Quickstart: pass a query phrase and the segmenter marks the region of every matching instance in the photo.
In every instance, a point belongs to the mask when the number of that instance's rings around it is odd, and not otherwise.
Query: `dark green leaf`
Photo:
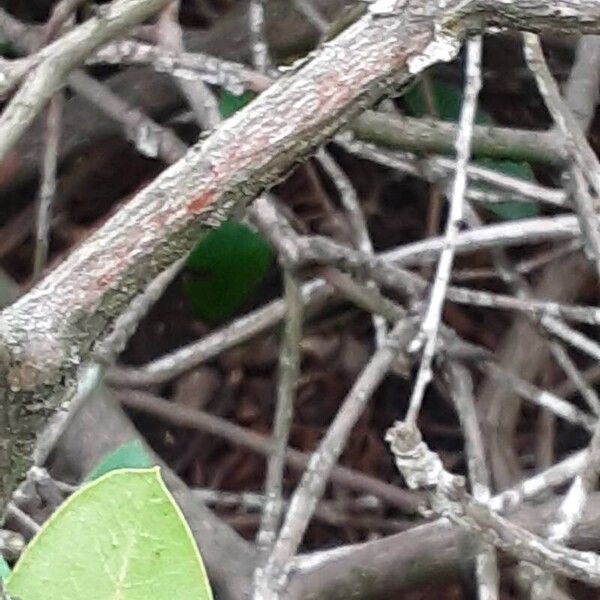
[[[462,103],[462,89],[456,86],[433,80],[430,83],[435,111],[438,117],[442,120],[452,122],[458,122]],[[512,202],[490,203],[484,205],[492,213],[504,220],[511,220],[530,217],[539,214],[539,209],[536,203]],[[528,181],[535,181],[535,177],[530,165],[526,163],[506,160],[480,159],[475,163],[493,170]],[[402,97],[406,111],[412,116],[419,117],[430,116],[422,84],[414,86]],[[478,110],[476,120],[478,124],[488,125],[493,123],[493,119],[482,110]]]
[[[220,93],[219,100],[219,110],[222,117],[227,118],[248,104],[256,95],[248,90],[240,95],[235,95],[225,89]]]
[[[146,469],[153,466],[151,459],[140,440],[133,440],[124,444],[104,457],[101,461],[86,478],[87,481],[92,481],[111,471],[121,469]]]
[[[510,201],[499,203],[490,203],[485,205],[488,210],[503,220],[511,220],[534,217],[539,213],[539,208],[536,203],[528,202]],[[504,160],[484,159],[480,159],[475,163],[484,167],[527,181],[535,181],[535,176],[531,167],[528,163]]]
[[[195,313],[198,317],[211,322],[217,322],[229,317],[242,306],[263,279],[273,260],[272,250],[266,241],[243,224],[233,221],[228,221],[219,228],[206,235],[195,247],[187,261],[187,270],[184,286]]]
[[[452,122],[457,122],[459,118],[462,104],[462,89],[456,86],[433,80],[430,83],[436,115],[440,120]],[[416,117],[432,117],[428,109],[424,94],[423,85],[419,84],[412,87],[402,98],[405,107],[409,115]],[[478,124],[491,124],[492,120],[485,112],[478,110],[476,120]]]

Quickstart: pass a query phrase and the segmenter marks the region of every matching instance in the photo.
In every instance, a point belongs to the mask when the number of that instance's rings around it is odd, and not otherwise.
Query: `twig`
[[[491,496],[490,489],[491,481],[486,462],[484,445],[476,411],[473,393],[473,382],[470,372],[463,366],[456,362],[448,366],[447,371],[450,384],[452,397],[460,420],[465,439],[465,450],[472,493],[475,500],[484,504],[489,503]],[[482,600],[493,600],[499,598],[499,575],[497,557],[493,546],[482,544],[482,550],[477,555],[475,561],[475,569],[478,586],[478,597]]]
[[[201,79],[206,83],[223,87],[232,93],[239,94],[246,89],[261,93],[273,83],[271,78],[247,67],[242,64],[201,53],[175,52],[135,40],[118,40],[107,45],[99,50],[87,60],[86,64],[141,65],[151,65],[157,72],[166,72],[177,76],[182,79]]]
[[[0,117],[0,160],[3,159],[46,103],[64,83],[69,73],[104,43],[120,35],[128,28],[148,18],[165,5],[169,0],[115,0],[105,8],[101,16],[93,17],[58,39],[43,50],[44,58],[25,79],[20,89],[11,100]]]
[[[582,450],[556,463],[547,469],[494,496],[490,502],[490,506],[494,511],[505,514],[510,513],[526,502],[548,493],[548,491],[561,486],[577,475],[585,463],[588,451]]]
[[[422,277],[392,262],[394,258],[400,255],[406,259],[409,254],[396,249],[374,256],[367,255],[320,236],[304,236],[299,238],[302,262],[335,265],[347,270],[366,274],[380,285],[390,287],[405,297],[427,291],[427,283]],[[470,288],[455,286],[448,286],[446,299],[451,302],[497,309],[519,311],[542,320],[542,325],[555,335],[558,330],[564,331],[563,336],[571,335],[574,345],[581,348],[588,344],[588,351],[593,353],[600,348],[595,342],[563,324],[555,324],[552,318],[557,317],[593,325],[600,325],[600,309],[593,306],[566,305],[557,302],[525,298],[521,298]]]
[[[248,17],[251,39],[252,60],[255,68],[262,73],[268,73],[271,63],[265,30],[265,0],[250,0]]]
[[[580,250],[582,246],[581,241],[576,239],[570,242],[556,245],[551,248],[536,255],[531,258],[524,259],[514,264],[514,271],[521,275],[528,275],[539,269],[544,267],[550,263]],[[494,279],[500,276],[495,268],[489,267],[475,268],[458,270],[453,273],[453,280],[457,282],[466,282],[479,279]]]
[[[133,299],[130,305],[115,321],[111,332],[103,339],[96,344],[93,351],[93,359],[104,365],[111,365],[119,354],[125,349],[127,342],[135,332],[140,322],[159,299],[178,274],[185,263],[185,258],[177,261],[160,274],[143,290]]]
[[[567,105],[562,99],[557,85],[547,65],[538,36],[533,33],[523,33],[524,51],[527,63],[537,81],[539,91],[543,97],[546,105],[562,135],[564,136],[567,150],[577,165],[585,174],[595,191],[596,195],[600,196],[600,164],[594,152],[590,146],[578,122]]]
[[[568,380],[572,383],[587,403],[589,407],[596,416],[600,418],[600,398],[595,390],[586,380],[582,373],[571,358],[563,345],[554,340],[550,340],[550,344],[553,356],[566,375]]]
[[[334,184],[339,193],[340,199],[347,213],[353,235],[355,247],[368,255],[372,255],[374,251],[364,213],[363,213],[357,193],[348,177],[325,149],[320,149],[316,155],[317,159]],[[373,322],[378,347],[384,341],[387,335],[387,324],[380,316],[374,315]]]
[[[216,416],[173,403],[148,393],[135,390],[115,390],[116,397],[124,406],[150,414],[175,426],[196,429],[225,439],[234,445],[243,447],[262,455],[268,456],[272,454],[275,448],[275,442],[271,439]],[[380,480],[345,467],[334,466],[331,475],[331,481],[344,487],[375,496],[406,513],[415,514],[419,503],[419,497]],[[286,463],[296,469],[305,469],[310,463],[311,455],[288,447],[286,451]]]
[[[558,542],[564,542],[568,541],[575,525],[581,518],[589,495],[596,487],[600,465],[600,427],[596,427],[587,450],[585,461],[563,500],[557,512],[555,520],[549,527],[548,534],[550,540]]]
[[[343,403],[318,448],[311,457],[310,462],[290,502],[290,507],[287,513],[279,535],[265,568],[264,575],[254,597],[260,598],[278,590],[284,585],[289,573],[290,563],[300,544],[315,508],[324,491],[329,476],[343,449],[345,443],[350,432],[371,396],[389,370],[394,359],[410,339],[414,326],[412,320],[402,320],[395,325],[388,337],[388,342],[376,351],[356,381]]]
[[[107,372],[107,381],[112,384],[139,387],[146,387],[165,382],[191,369],[195,366],[216,356],[227,349],[240,344],[273,327],[283,319],[286,309],[285,300],[277,299],[243,317],[195,342],[166,355],[140,368],[113,368]],[[333,289],[321,280],[314,280],[302,286],[302,299],[305,311],[321,306],[333,297]]]
[[[439,514],[468,529],[487,542],[520,559],[567,576],[595,585],[600,585],[600,557],[594,553],[578,551],[539,537],[498,515],[488,506],[477,501],[465,491],[463,479],[446,471],[437,455],[427,448],[414,424],[397,422],[389,431],[386,438],[390,443],[397,465],[411,488],[425,487],[432,491],[432,508]]]
[[[416,118],[374,111],[366,111],[351,124],[350,129],[357,141],[370,142],[384,149],[422,153],[453,154],[458,130],[457,124],[428,118]],[[560,164],[564,163],[567,157],[562,136],[554,131],[525,130],[476,124],[473,129],[472,154],[475,158],[484,157],[521,161]]]
[[[476,200],[491,202],[501,202],[511,199],[519,201],[544,203],[556,207],[568,207],[569,203],[566,193],[561,189],[550,188],[514,177],[480,166],[469,164],[467,168],[468,179],[471,184],[466,190],[467,197]],[[387,167],[422,178],[429,182],[438,182],[447,178],[456,170],[456,162],[452,159],[439,156],[430,156],[423,158],[410,154],[393,152],[366,142],[353,141],[345,134],[339,134],[335,139],[343,148],[352,153]],[[472,184],[478,182],[510,194],[509,198],[491,193],[489,189],[484,190],[478,189]]]
[[[585,243],[584,247],[590,259],[593,260],[596,267],[596,272],[600,277],[600,230],[597,220],[597,215],[594,204],[589,192],[587,182],[579,167],[573,166],[570,171],[570,187],[572,191],[571,195],[573,202],[577,209],[581,229]]]
[[[464,201],[467,184],[467,167],[471,153],[471,141],[479,91],[481,87],[481,63],[482,41],[480,36],[467,41],[467,52],[466,79],[459,122],[459,130],[456,142],[457,167],[452,187],[449,212],[445,235],[445,245],[441,253],[428,305],[417,337],[411,345],[410,351],[416,351],[422,348],[422,355],[406,417],[407,422],[414,423],[418,416],[426,388],[432,378],[432,363],[436,350],[437,337],[454,258],[456,238],[460,230],[464,212]]]
[[[321,35],[325,34],[329,30],[330,24],[311,3],[311,0],[293,0],[294,7],[314,25]]]
[[[88,0],[59,0],[53,8],[50,17],[44,26],[42,39],[44,43],[54,38],[61,28],[65,23],[77,9],[81,5]]]
[[[33,280],[37,281],[47,261],[49,246],[49,239],[52,205],[56,190],[56,178],[61,129],[61,125],[64,102],[64,95],[59,92],[53,96],[50,102],[46,117],[47,134],[42,165],[42,178],[39,193],[39,203],[36,232],[36,244],[34,253],[33,274]]]
[[[596,422],[595,418],[551,392],[541,389],[523,379],[514,373],[490,361],[477,363],[478,368],[485,372],[499,383],[507,385],[524,399],[548,410],[566,420],[592,431]]]
[[[141,111],[123,100],[108,87],[88,75],[84,71],[74,70],[67,79],[70,88],[97,108],[111,119],[122,126],[128,140],[132,142],[138,151],[143,155],[152,158],[160,158],[169,164],[174,162],[185,154],[187,147],[171,130],[160,125],[151,119]],[[21,51],[32,50],[35,46],[35,42],[29,42],[26,36],[19,35],[19,23],[11,19],[9,29],[12,43]],[[8,16],[0,7],[0,26]]]
[[[566,342],[575,348],[599,361],[600,359],[600,344],[583,334],[569,327],[564,323],[549,316],[545,316],[541,318],[540,323],[549,333]]]
[[[263,562],[270,554],[278,532],[283,505],[283,479],[286,451],[288,444],[290,427],[292,422],[297,383],[300,370],[303,302],[301,288],[295,274],[287,268],[284,274],[286,312],[284,334],[279,356],[277,400],[273,429],[274,452],[268,458],[265,485],[265,500],[259,532],[256,537],[261,563],[256,572],[258,577]]]
[[[586,131],[593,120],[600,93],[600,70],[593,67],[600,64],[600,35],[590,35],[581,37],[577,44],[575,59],[569,77],[568,84],[564,90],[565,100],[582,131]]]
[[[151,386],[168,380],[219,354],[226,349],[243,342],[273,326],[282,318],[285,312],[285,303],[281,300],[276,300],[203,339],[175,351],[138,368],[113,368],[107,373],[108,380],[116,384],[134,386]],[[515,298],[462,288],[449,287],[450,298],[458,301],[475,302],[483,306],[508,308],[527,311],[538,318],[546,314],[552,314],[593,324],[598,324],[597,308],[591,307],[571,307],[552,302],[521,300]],[[394,250],[384,253],[378,261],[327,240],[311,237],[306,245],[311,251],[311,259],[321,258],[332,264],[341,259],[343,267],[354,265],[359,270],[372,268],[369,274],[381,277],[381,282],[388,286],[394,283],[395,267],[381,262],[384,258],[393,260],[398,257],[407,262],[411,255],[410,248],[415,248],[417,255],[422,255],[423,242],[405,246],[407,251]],[[320,304],[331,298],[332,290],[321,280],[314,280],[303,286],[304,303],[308,306]],[[463,247],[470,248],[471,240],[478,230],[461,234],[458,239],[469,238]],[[441,247],[440,238],[425,244],[435,250]],[[424,284],[415,283],[415,291],[419,292],[424,289]],[[329,260],[326,250],[335,250],[336,254]],[[420,281],[417,276],[410,274],[410,282]],[[491,232],[488,239],[495,239],[499,237]],[[494,232],[498,232],[498,227],[505,229],[503,225],[493,227]],[[487,228],[482,228],[482,233],[486,233]],[[390,278],[384,275],[390,271]],[[555,327],[551,333],[557,334]],[[476,243],[474,249],[481,246]],[[453,289],[458,291],[455,297]],[[327,242],[321,246],[320,241]],[[577,225],[574,218],[572,224]],[[406,283],[400,289],[404,290]]]
[[[152,158],[160,158],[168,164],[172,164],[181,158],[187,150],[187,146],[169,129],[162,126],[137,109],[131,106],[116,95],[109,88],[82,72],[78,71],[71,74],[68,81],[70,87],[93,104],[102,112],[121,125],[126,137],[142,155]]]
[[[220,117],[218,103],[210,90],[202,81],[179,77],[175,74],[176,80],[193,111],[198,124],[205,130],[212,130],[220,123]],[[179,6],[179,0],[173,0],[162,12],[158,19],[157,30],[157,35],[159,46],[177,55],[181,55],[184,51],[183,36],[178,20]]]

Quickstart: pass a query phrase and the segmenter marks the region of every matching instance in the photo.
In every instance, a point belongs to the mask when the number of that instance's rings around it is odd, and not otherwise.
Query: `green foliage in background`
[[[462,103],[462,89],[456,86],[433,80],[430,84],[433,102],[437,116],[443,121],[458,122]],[[486,168],[527,181],[535,182],[535,178],[532,168],[528,163],[484,158],[475,160],[474,163]],[[531,217],[539,213],[538,206],[534,203],[512,201],[499,203],[490,203],[485,205],[488,210],[503,220],[510,220]],[[415,117],[423,117],[430,116],[421,85],[415,85],[403,96],[402,100],[407,113]],[[476,123],[480,125],[494,125],[494,120],[482,110],[478,110],[476,117]],[[480,187],[484,187],[481,183]]]
[[[262,237],[239,222],[227,221],[216,230],[206,235],[196,246],[190,255],[186,264],[187,270],[184,286],[196,316],[214,324],[228,318],[241,307],[264,278],[273,260],[273,253],[269,245]]]
[[[219,95],[219,111],[222,118],[226,119],[245,106],[256,96],[252,91],[246,91],[240,95],[235,95],[226,90],[222,90]]]
[[[140,470],[115,470],[80,489],[58,509],[28,546],[6,581],[6,590],[11,597],[21,600],[171,600],[212,600],[212,595],[204,566],[190,530],[174,500],[163,483],[158,468]]]
[[[154,465],[141,440],[133,440],[120,446],[110,453],[106,455],[88,475],[85,481],[92,481],[104,475],[109,472],[120,469],[148,469]]]

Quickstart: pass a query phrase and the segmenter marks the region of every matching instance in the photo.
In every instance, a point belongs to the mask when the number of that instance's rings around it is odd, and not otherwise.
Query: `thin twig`
[[[266,73],[270,70],[271,64],[265,30],[265,0],[250,0],[249,7],[249,25],[251,37],[251,42],[252,58],[254,66],[259,72]]]
[[[294,7],[312,23],[322,36],[329,30],[330,24],[328,20],[322,16],[320,12],[315,8],[310,0],[293,0]]]
[[[456,362],[448,366],[447,370],[453,399],[461,424],[465,439],[465,449],[470,483],[473,496],[479,502],[486,504],[490,501],[491,496],[490,487],[490,477],[486,462],[484,445],[476,411],[473,390],[473,382],[470,372],[462,365]],[[493,600],[499,598],[499,575],[497,557],[493,546],[482,544],[482,550],[477,555],[475,561],[475,569],[478,586],[478,596],[480,600]]]
[[[209,88],[201,80],[179,77],[175,72],[175,78],[190,106],[200,127],[206,130],[212,130],[220,123],[220,117],[218,103]],[[184,51],[183,36],[178,18],[180,0],[174,0],[162,11],[157,24],[157,35],[159,46],[177,55],[181,55]]]
[[[50,224],[52,216],[52,205],[56,190],[56,179],[60,139],[62,127],[62,115],[64,104],[64,96],[60,91],[51,99],[46,116],[46,139],[42,164],[42,177],[39,192],[39,204],[36,231],[36,244],[34,253],[33,274],[33,280],[37,282],[48,258]]]
[[[450,209],[445,236],[445,246],[441,253],[429,302],[419,333],[411,350],[415,351],[422,347],[422,356],[407,414],[407,421],[414,422],[417,418],[425,390],[432,377],[431,365],[436,349],[437,336],[454,257],[455,240],[459,231],[464,211],[464,199],[467,182],[467,167],[470,155],[472,132],[476,111],[478,94],[481,86],[481,37],[467,41],[467,56],[466,79],[463,104],[459,120],[459,132],[456,143],[457,167],[450,199]]]
[[[408,342],[412,334],[414,323],[410,320],[402,320],[395,325],[388,337],[388,342],[376,351],[354,384],[319,446],[312,456],[309,464],[293,496],[278,538],[265,568],[264,576],[261,581],[261,586],[257,588],[257,597],[281,589],[285,582],[289,573],[290,562],[297,551],[315,508],[324,491],[329,476],[342,451],[349,434],[371,396],[389,370],[395,357]]]
[[[523,36],[524,42],[524,52],[527,63],[537,82],[538,88],[551,115],[559,130],[565,139],[567,150],[575,162],[589,180],[597,196],[600,196],[600,163],[584,134],[579,123],[566,103],[562,98],[558,87],[547,65],[538,36],[533,33],[525,32]]]
[[[59,0],[52,9],[52,12],[44,27],[42,39],[44,43],[54,38],[61,28],[77,9],[88,0]]]
[[[372,255],[374,251],[367,224],[357,193],[348,176],[325,149],[320,149],[315,156],[336,187],[339,193],[340,199],[346,211],[353,235],[355,247],[368,255]],[[376,336],[376,340],[378,347],[387,338],[387,324],[383,318],[375,314],[373,318],[373,324]]]
[[[160,274],[142,291],[134,298],[129,307],[115,320],[112,331],[94,346],[93,359],[104,365],[110,365],[125,348],[128,341],[134,333],[141,321],[162,295],[178,274],[185,263],[185,258],[177,261]]]
[[[0,160],[2,160],[48,101],[64,83],[69,73],[104,43],[119,36],[130,27],[148,18],[165,5],[169,0],[115,0],[104,9],[101,16],[92,17],[43,49],[43,60],[25,78],[21,87],[8,104],[0,117]]]
[[[151,65],[156,71],[169,73],[177,76],[181,79],[199,79],[208,84],[220,86],[237,95],[246,90],[261,92],[268,88],[272,82],[271,78],[241,64],[198,52],[175,52],[133,39],[114,41],[102,48],[87,60],[85,64],[140,65]]]
[[[426,446],[414,424],[398,422],[388,432],[386,439],[390,442],[397,466],[411,488],[425,487],[432,490],[431,503],[434,511],[471,531],[481,539],[524,561],[535,564],[545,569],[595,585],[600,585],[600,557],[594,553],[575,550],[540,537],[498,515],[486,504],[480,503],[466,492],[463,479],[445,470],[438,456]]]
[[[150,414],[172,425],[202,431],[229,441],[233,445],[242,447],[265,456],[271,455],[275,448],[275,443],[272,439],[213,415],[165,400],[146,392],[120,389],[114,392],[118,400],[125,406]],[[331,481],[346,488],[375,496],[408,514],[415,514],[419,503],[419,497],[397,487],[349,468],[334,465],[331,475]],[[295,469],[302,470],[310,464],[311,455],[288,447],[286,451],[286,463]]]
[[[259,532],[256,539],[259,552],[263,561],[269,556],[277,536],[283,505],[283,478],[286,452],[293,415],[296,390],[300,369],[301,351],[300,346],[302,334],[302,313],[303,303],[300,285],[294,273],[286,268],[284,275],[286,313],[283,339],[279,355],[277,401],[273,429],[273,438],[276,450],[268,458],[265,486],[265,501]]]
[[[590,195],[587,182],[579,167],[573,166],[570,171],[570,186],[572,191],[571,195],[573,202],[577,209],[580,225],[585,243],[584,247],[590,259],[594,262],[598,276],[600,277],[600,230],[597,219],[597,215],[593,200]]]
[[[550,188],[470,163],[467,168],[469,184],[466,193],[469,199],[491,202],[503,202],[509,199],[525,202],[537,202],[556,207],[569,207],[568,195],[561,189]],[[370,143],[353,140],[346,134],[339,134],[334,140],[346,150],[358,156],[404,173],[422,178],[432,183],[447,179],[456,169],[456,161],[450,158],[432,155],[422,158],[406,152],[396,152],[378,147]],[[489,187],[508,193],[508,198],[503,194],[494,194]],[[478,182],[485,185],[487,189],[478,189],[475,185]]]

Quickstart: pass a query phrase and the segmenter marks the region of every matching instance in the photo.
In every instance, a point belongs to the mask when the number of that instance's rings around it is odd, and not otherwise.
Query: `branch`
[[[4,159],[7,153],[14,145],[27,127],[54,94],[63,85],[68,74],[98,48],[121,34],[132,26],[143,21],[167,4],[168,0],[116,0],[101,11],[101,12],[48,46],[40,53],[42,60],[27,77],[0,117],[0,161]]]
[[[438,456],[427,447],[417,429],[410,423],[396,422],[385,437],[389,441],[398,468],[411,488],[425,487],[430,490],[432,507],[435,512],[466,528],[488,543],[492,543],[497,547],[519,559],[558,573],[596,586],[600,585],[600,556],[591,552],[575,550],[538,536],[494,512],[488,505],[479,502],[466,492],[463,478],[452,474],[445,470]]]
[[[451,191],[449,213],[444,240],[444,246],[441,253],[428,305],[417,337],[412,343],[416,346],[409,348],[416,351],[422,345],[422,355],[407,414],[407,422],[416,422],[426,388],[432,378],[432,363],[436,350],[438,332],[454,260],[456,241],[464,214],[465,194],[467,183],[467,167],[471,154],[471,140],[477,105],[478,96],[481,86],[481,61],[482,45],[481,36],[468,41],[467,50],[466,83],[459,121],[459,131],[456,140],[457,167]]]

